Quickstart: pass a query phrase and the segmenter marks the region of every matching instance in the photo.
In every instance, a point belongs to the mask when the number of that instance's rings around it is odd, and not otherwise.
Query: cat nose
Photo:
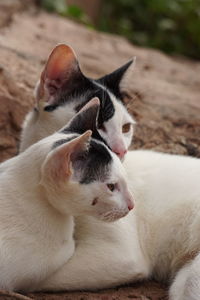
[[[128,209],[129,211],[133,209],[134,207],[134,203],[132,198],[133,197],[129,198],[126,200]]]
[[[132,201],[128,206],[129,211],[133,209],[134,207],[134,205]]]
[[[129,211],[133,209],[134,207],[134,202],[132,194],[128,191],[126,197],[126,203]]]
[[[124,157],[127,152],[127,150],[125,149],[121,149],[119,150],[118,148],[117,150],[113,150],[114,153],[121,159]]]

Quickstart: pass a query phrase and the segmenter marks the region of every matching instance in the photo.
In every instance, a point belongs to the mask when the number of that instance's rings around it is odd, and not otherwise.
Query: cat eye
[[[132,123],[131,125],[131,123],[127,123],[123,125],[122,128],[122,132],[125,133],[129,132],[131,128]]]
[[[112,192],[115,190],[116,186],[116,184],[107,184],[108,189]]]

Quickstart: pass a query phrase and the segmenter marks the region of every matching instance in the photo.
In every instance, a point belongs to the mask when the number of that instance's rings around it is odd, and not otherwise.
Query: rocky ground
[[[165,152],[189,155],[200,157],[200,63],[183,58],[176,58],[167,56],[159,51],[137,47],[120,37],[111,35],[102,34],[66,19],[40,11],[34,8],[24,0],[1,0],[0,5],[0,144],[0,162],[16,154],[20,135],[21,126],[25,115],[33,106],[33,89],[48,55],[52,48],[58,43],[64,42],[72,46],[78,55],[82,69],[87,75],[95,78],[110,72],[133,57],[137,55],[137,62],[134,73],[129,76],[126,81],[127,89],[131,99],[127,99],[129,110],[134,116],[138,123],[133,144],[133,148],[147,148]],[[31,299],[64,299],[69,300],[73,299],[86,300],[96,299],[111,300],[126,299],[157,300],[166,299],[165,287],[153,282],[148,282],[111,290],[102,291],[97,293],[34,294],[26,295]],[[15,299],[16,295],[2,294],[3,299]]]

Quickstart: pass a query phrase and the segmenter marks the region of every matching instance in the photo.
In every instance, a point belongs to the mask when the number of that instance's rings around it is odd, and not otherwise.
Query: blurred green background
[[[125,37],[135,44],[141,46],[157,48],[174,55],[184,55],[196,59],[200,59],[200,0],[106,0],[38,0],[37,3],[48,11],[55,11],[64,16],[69,17],[85,24],[90,27],[106,32],[116,33]]]

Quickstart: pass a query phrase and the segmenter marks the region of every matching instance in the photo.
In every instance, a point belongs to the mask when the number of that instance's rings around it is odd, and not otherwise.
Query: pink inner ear
[[[72,49],[69,47],[65,45],[57,45],[59,46],[55,47],[50,56],[46,65],[45,73],[45,77],[51,80],[57,80],[62,79],[71,71],[76,68],[77,64],[77,60],[75,55]]]
[[[58,183],[63,182],[69,178],[72,173],[71,167],[71,163],[76,155],[79,151],[83,151],[87,146],[87,144],[91,136],[92,132],[89,130],[85,132],[85,133],[69,142],[61,146],[57,149],[55,151],[51,156],[47,162],[46,166],[50,175],[53,180],[54,181]]]

